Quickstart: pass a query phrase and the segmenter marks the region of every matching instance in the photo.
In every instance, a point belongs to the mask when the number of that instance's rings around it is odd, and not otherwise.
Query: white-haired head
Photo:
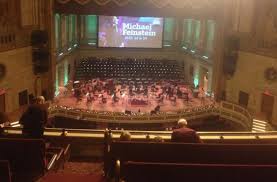
[[[188,124],[186,119],[182,118],[178,120],[178,126],[179,128],[186,127],[187,127],[187,123]]]
[[[45,99],[44,96],[38,96],[37,99],[36,99],[38,104],[44,104],[45,103]]]

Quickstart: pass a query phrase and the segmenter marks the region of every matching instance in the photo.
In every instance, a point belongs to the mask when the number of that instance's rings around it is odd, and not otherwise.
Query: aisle
[[[36,182],[60,182],[64,181],[69,182],[105,182],[105,180],[103,176],[102,175],[103,164],[102,163],[86,162],[67,162],[64,169],[60,169],[57,173],[53,172],[50,173],[45,176]]]

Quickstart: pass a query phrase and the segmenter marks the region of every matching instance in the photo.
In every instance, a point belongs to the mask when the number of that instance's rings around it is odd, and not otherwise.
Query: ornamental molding
[[[218,6],[222,0],[145,0],[145,3],[149,3],[155,6],[155,7],[160,8],[172,7],[180,9],[185,8],[199,9],[204,8],[213,8]],[[100,6],[104,6],[110,3],[113,3],[119,6],[125,6],[131,3],[133,4],[137,4],[141,3],[141,0],[57,0],[55,1],[61,4],[65,4],[73,1],[81,5],[85,5],[91,2],[93,2]]]

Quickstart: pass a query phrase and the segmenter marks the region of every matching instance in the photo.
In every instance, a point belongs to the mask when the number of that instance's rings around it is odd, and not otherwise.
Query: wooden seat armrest
[[[120,176],[121,178],[120,171],[120,166],[121,168],[120,160],[116,160],[115,167],[115,182],[120,182]]]
[[[68,161],[70,157],[70,152],[71,144],[67,144],[64,148],[64,152],[65,160]]]
[[[47,152],[56,153],[57,155],[57,160],[59,160],[62,156],[64,152],[64,149],[60,147],[49,147],[48,149],[47,147]]]
[[[65,148],[64,149],[64,154],[67,154],[69,152],[71,145],[72,144],[67,144]]]
[[[46,154],[46,158],[48,159],[48,163],[46,167],[48,171],[52,169],[54,165],[56,160],[57,160],[57,154],[56,153],[48,152]]]

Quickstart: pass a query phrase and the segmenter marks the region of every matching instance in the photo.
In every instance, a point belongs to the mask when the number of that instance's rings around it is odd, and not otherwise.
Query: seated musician
[[[182,95],[182,93],[179,87],[177,89],[177,96],[180,98]]]
[[[119,99],[116,95],[116,93],[115,93],[112,98],[113,98],[113,101],[114,103],[119,101]]]
[[[161,103],[163,103],[164,99],[164,96],[162,94],[161,97],[160,97],[158,102]]]
[[[107,97],[106,99],[102,93],[102,97],[101,95],[102,99],[102,103],[107,103]]]
[[[77,89],[74,89],[74,95],[77,99],[77,101],[81,100],[81,90],[79,88],[75,88]]]
[[[170,100],[174,103],[176,103],[177,99],[175,96],[171,97]]]
[[[90,93],[88,93],[87,96],[87,103],[91,103],[93,100],[92,94]]]

